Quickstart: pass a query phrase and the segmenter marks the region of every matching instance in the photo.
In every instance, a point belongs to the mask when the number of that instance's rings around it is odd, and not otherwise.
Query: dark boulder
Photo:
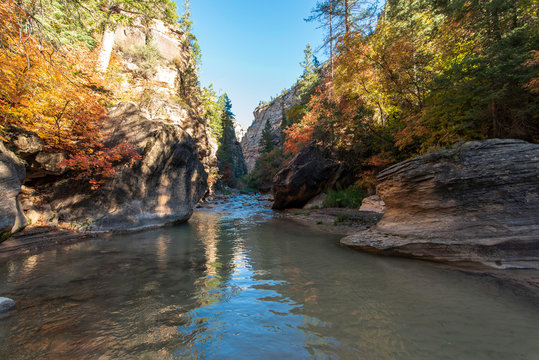
[[[461,144],[451,149],[440,151],[402,162],[388,168],[379,174],[377,192],[387,205],[387,210],[376,228],[344,238],[341,243],[355,248],[372,252],[421,258],[445,262],[474,262],[498,268],[539,268],[539,145],[517,140],[503,140],[494,139]]]
[[[273,186],[274,200],[273,209],[297,208],[301,208],[312,198],[324,191],[334,183],[340,172],[340,165],[336,162],[330,159],[318,148],[314,146],[308,146],[300,151],[287,166],[277,173],[273,180]]]

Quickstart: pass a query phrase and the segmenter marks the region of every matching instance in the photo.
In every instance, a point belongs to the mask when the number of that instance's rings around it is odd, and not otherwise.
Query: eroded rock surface
[[[26,174],[24,163],[14,154],[6,148],[2,142],[0,142],[0,232],[0,242],[8,235],[18,230],[26,225],[26,219],[22,213],[18,198],[18,196],[21,191],[21,186]]]
[[[387,209],[380,223],[373,229],[344,238],[340,243],[359,249],[373,252],[422,258],[446,262],[475,262],[499,268],[530,268],[539,269],[539,145],[517,140],[491,140],[465,143],[450,149],[429,154],[391,166],[378,175],[377,192],[386,203]]]
[[[128,95],[128,99],[135,102],[148,119],[178,125],[194,139],[198,148],[198,154],[207,172],[216,172],[218,144],[207,123],[196,101],[190,101],[196,98],[196,65],[190,49],[189,43],[178,25],[166,25],[161,21],[155,21],[147,28],[140,19],[136,19],[128,26],[119,26],[115,33],[115,55],[121,61],[122,67],[120,71],[125,77],[120,90]],[[148,62],[145,58],[145,51],[154,50],[158,58]]]
[[[134,103],[123,103],[111,110],[103,130],[108,136],[107,145],[112,147],[128,140],[142,156],[142,160],[131,167],[123,165],[115,168],[116,174],[96,191],[88,190],[88,184],[68,179],[63,179],[41,189],[51,200],[50,205],[60,221],[76,224],[84,229],[96,231],[131,230],[182,222],[188,220],[196,204],[207,190],[207,175],[199,158],[196,144],[190,136],[178,126],[148,119]]]
[[[373,195],[367,197],[363,199],[360,209],[360,211],[366,211],[379,213],[383,214],[385,212],[386,206],[383,200],[377,195]]]
[[[331,186],[339,172],[340,165],[324,156],[321,150],[313,146],[308,146],[299,152],[291,162],[286,166],[274,177],[273,182],[274,203],[273,208],[277,209],[292,208],[301,208],[311,199]]]

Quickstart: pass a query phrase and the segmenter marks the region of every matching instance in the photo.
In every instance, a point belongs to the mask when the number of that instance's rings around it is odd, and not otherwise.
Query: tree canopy
[[[294,112],[302,114],[301,120],[291,124],[285,129],[284,152],[293,153],[312,142],[331,149],[338,156],[355,164],[357,174],[371,179],[374,172],[392,162],[460,141],[497,137],[510,137],[539,142],[538,99],[537,95],[539,30],[538,3],[532,0],[413,0],[388,0],[382,12],[369,2],[328,0],[317,3],[309,20],[319,20],[329,34],[327,40],[335,51],[330,60],[331,71],[326,71],[323,80],[311,95],[310,100]],[[373,19],[378,19],[376,26],[371,26]]]

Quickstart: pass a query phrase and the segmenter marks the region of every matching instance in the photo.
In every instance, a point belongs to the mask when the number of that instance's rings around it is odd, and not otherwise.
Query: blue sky
[[[227,93],[232,101],[234,113],[238,122],[246,128],[251,124],[253,117],[252,113],[261,100],[268,100],[293,84],[302,71],[300,63],[303,59],[303,51],[307,43],[311,43],[314,48],[318,48],[322,41],[323,33],[316,23],[307,23],[303,19],[309,16],[311,8],[315,6],[316,0],[191,0],[191,11],[193,23],[193,33],[197,37],[202,50],[202,67],[199,75],[202,85],[206,86],[213,83],[215,91]],[[183,14],[183,2],[178,0],[178,12]],[[324,53],[319,52],[319,59],[325,58]]]

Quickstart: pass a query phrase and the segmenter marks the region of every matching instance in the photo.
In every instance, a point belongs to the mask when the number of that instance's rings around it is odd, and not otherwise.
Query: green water
[[[539,359],[539,311],[533,303],[517,296],[496,281],[463,273],[426,262],[368,255],[338,246],[339,237],[318,232],[274,216],[271,210],[242,204],[256,200],[243,195],[209,210],[197,211],[188,223],[176,227],[94,240],[41,254],[0,263],[0,296],[12,297],[17,303],[15,310],[0,315],[0,359],[389,359]]]

